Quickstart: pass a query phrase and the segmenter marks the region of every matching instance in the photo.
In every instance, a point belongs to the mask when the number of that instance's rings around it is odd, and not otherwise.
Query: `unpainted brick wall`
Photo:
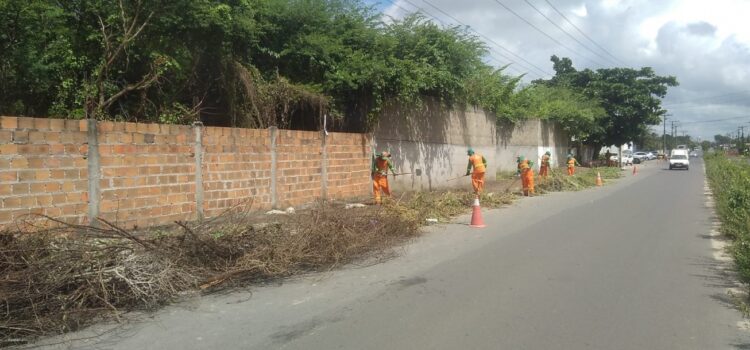
[[[0,117],[0,229],[12,225],[28,214],[43,214],[74,223],[89,223],[91,213],[127,228],[167,224],[177,220],[195,220],[201,211],[205,217],[213,217],[230,208],[240,205],[252,210],[265,210],[274,206],[283,208],[312,202],[319,198],[338,199],[370,195],[371,187],[369,171],[371,138],[363,134],[331,133],[327,136],[317,132],[265,129],[249,129],[106,122],[34,118]],[[89,165],[99,172],[94,184],[89,183]],[[94,185],[93,193],[100,193],[89,201],[89,185]],[[89,149],[89,132],[98,142]]]
[[[321,179],[323,162],[322,149],[322,138],[319,132],[302,131],[280,130],[277,139],[277,191],[278,205],[282,207],[292,206],[311,202],[322,196],[322,183]]]
[[[192,220],[195,216],[195,167],[192,131],[190,126],[131,123],[99,122],[97,126],[100,158],[100,198],[99,209],[100,217],[127,227],[139,226],[144,227],[171,222],[177,220]]]
[[[202,136],[204,151],[203,170],[204,202],[203,206],[206,217],[216,216],[228,208],[242,205],[250,209],[266,209],[271,207],[271,154],[269,130],[205,127]]]
[[[50,216],[72,223],[85,223],[88,202],[86,147],[87,127],[85,121],[54,119],[43,119],[8,117],[0,117],[0,226],[22,221],[29,214],[38,214]]]
[[[369,194],[372,190],[372,184],[370,174],[372,158],[371,151],[371,138],[364,134],[330,133],[327,138],[328,176],[328,198],[347,198]]]

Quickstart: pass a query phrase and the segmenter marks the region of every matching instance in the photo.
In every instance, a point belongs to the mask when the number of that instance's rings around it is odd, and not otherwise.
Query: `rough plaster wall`
[[[428,190],[444,187],[461,187],[470,186],[469,178],[447,181],[451,179],[465,174],[468,158],[466,152],[469,146],[488,160],[488,174],[495,174],[499,171],[514,171],[516,167],[516,156],[523,155],[535,161],[537,167],[542,154],[548,150],[552,152],[554,166],[562,163],[568,150],[567,136],[560,132],[554,124],[537,120],[515,123],[496,123],[495,117],[475,109],[464,111],[446,111],[433,102],[420,110],[405,110],[392,105],[386,108],[374,133],[373,146],[375,153],[385,150],[391,151],[396,172],[409,174],[390,179],[392,187],[398,190]],[[487,176],[491,181],[495,176]]]

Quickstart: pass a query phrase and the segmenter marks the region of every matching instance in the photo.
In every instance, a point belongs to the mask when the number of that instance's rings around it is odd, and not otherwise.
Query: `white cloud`
[[[493,52],[493,56],[500,62],[515,61],[514,69],[531,72],[530,79],[542,76],[531,64],[547,72],[553,72],[549,58],[553,54],[571,58],[578,69],[621,66],[620,61],[631,67],[651,66],[659,75],[675,75],[682,85],[670,90],[665,102],[674,118],[684,122],[685,132],[711,140],[714,134],[724,134],[742,124],[746,125],[750,118],[708,123],[698,123],[702,121],[750,115],[750,91],[746,90],[750,83],[750,28],[745,18],[750,11],[750,0],[548,0],[579,28],[617,58],[618,63],[582,36],[553,10],[545,0],[528,0],[590,49],[597,51],[598,55],[592,54],[554,27],[522,0],[497,0],[546,33],[573,50],[569,51],[535,30],[493,0],[454,1],[450,0],[426,0],[531,63],[527,63],[493,44],[487,43],[503,56]],[[411,11],[416,10],[412,3],[449,24],[456,24],[453,20],[421,0],[394,0],[400,6]],[[388,3],[385,13],[398,18],[405,15],[404,11]],[[745,91],[730,101],[710,97]]]

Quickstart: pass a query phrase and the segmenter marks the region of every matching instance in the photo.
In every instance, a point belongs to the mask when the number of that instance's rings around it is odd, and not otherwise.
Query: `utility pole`
[[[745,139],[744,138],[744,130],[745,126],[740,126],[739,129],[741,130],[741,134],[740,138],[741,142],[743,145],[744,146]]]
[[[667,116],[671,116],[671,114],[665,114],[663,118],[663,133],[662,137],[663,141],[662,150],[664,155],[665,153],[665,156],[667,151],[666,142],[666,128]]]

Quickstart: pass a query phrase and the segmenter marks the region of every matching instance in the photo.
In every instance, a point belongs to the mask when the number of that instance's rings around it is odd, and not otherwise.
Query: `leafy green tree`
[[[592,137],[602,132],[600,119],[605,117],[606,112],[597,100],[593,99],[571,89],[563,86],[532,85],[519,92],[516,98],[519,103],[519,112],[530,117],[552,120],[560,124],[573,140],[586,143]]]
[[[318,128],[322,114],[337,116],[345,129],[360,130],[373,123],[385,101],[394,100],[415,106],[425,96],[451,106],[475,104],[507,120],[520,118],[515,97],[519,77],[510,77],[501,70],[495,70],[481,61],[487,52],[482,42],[462,27],[439,27],[418,14],[386,23],[373,8],[355,0],[6,0],[0,2],[0,113],[40,116],[54,115],[73,117],[93,116],[106,119],[187,123],[199,118],[208,124],[260,127]]]
[[[566,87],[578,91],[591,98],[598,100],[606,112],[606,118],[598,119],[600,132],[594,133],[587,138],[587,143],[595,147],[597,151],[603,146],[612,145],[618,145],[638,139],[648,132],[648,126],[660,123],[661,116],[667,112],[661,106],[661,100],[666,94],[669,86],[678,86],[676,78],[669,76],[659,76],[649,67],[637,69],[625,68],[607,68],[594,71],[587,69],[579,71],[574,68],[570,59],[553,56],[551,58],[556,74],[551,80],[535,80],[535,84]]]

